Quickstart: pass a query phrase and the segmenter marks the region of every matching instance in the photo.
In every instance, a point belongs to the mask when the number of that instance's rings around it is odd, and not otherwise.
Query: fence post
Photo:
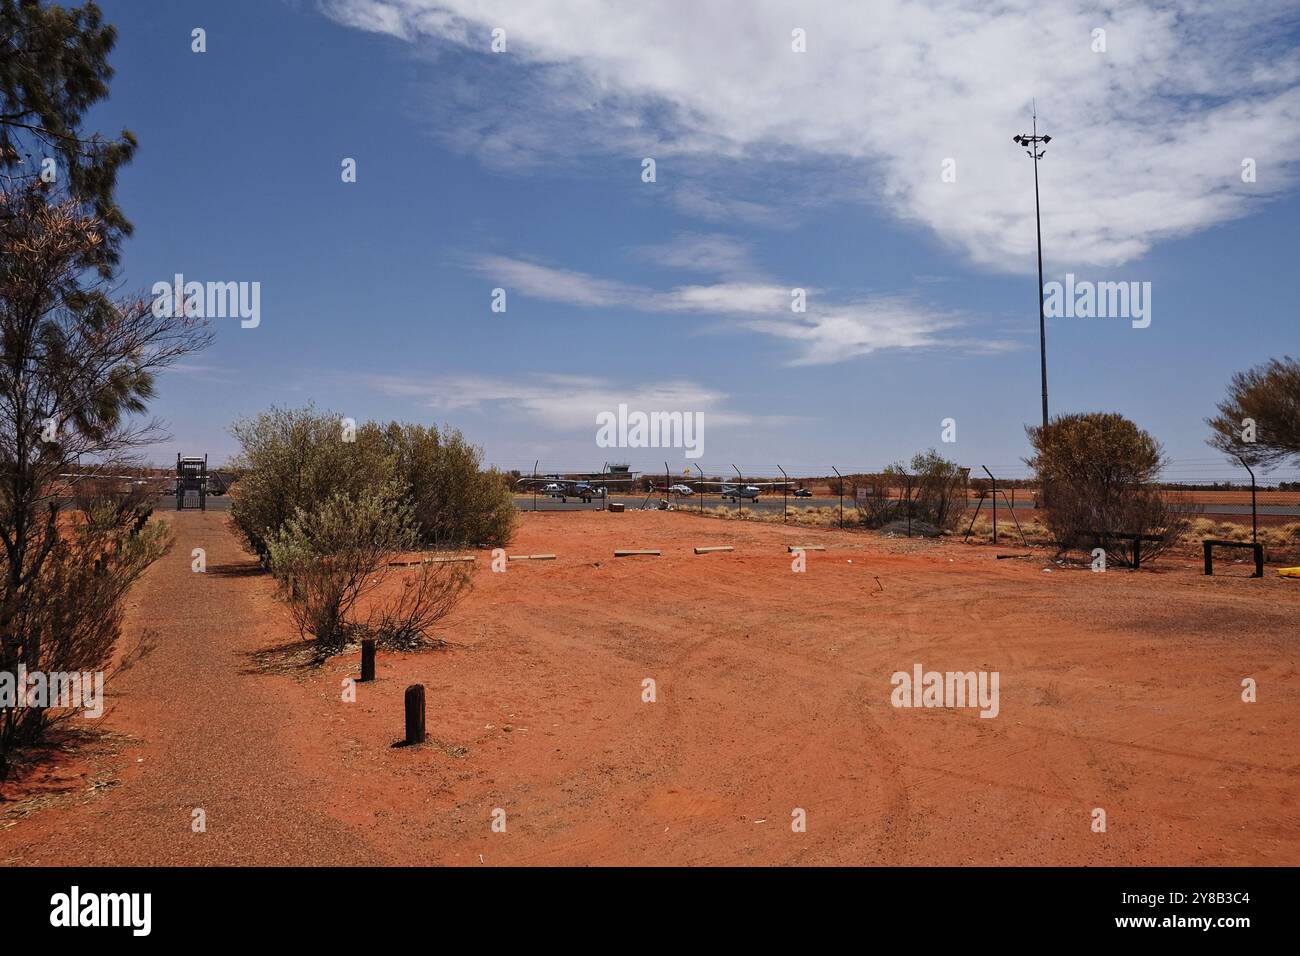
[[[375,651],[376,645],[374,639],[363,639],[361,646],[361,671],[360,682],[366,682],[373,681],[375,676]]]
[[[405,692],[405,742],[409,745],[423,743],[426,738],[425,703],[425,689],[423,685],[416,684],[408,687]]]
[[[781,472],[785,481],[783,488],[783,522],[788,521],[788,475],[778,463],[778,468]]]
[[[1212,544],[1207,540],[1203,542],[1204,575],[1212,575]]]
[[[842,531],[843,527],[843,477],[834,466],[831,466],[836,475],[839,480],[838,484],[839,490],[839,526]]]
[[[992,508],[993,506],[992,519],[992,541],[995,546],[997,543],[997,498],[996,479],[986,466],[981,466],[982,468],[990,478],[991,482]]]

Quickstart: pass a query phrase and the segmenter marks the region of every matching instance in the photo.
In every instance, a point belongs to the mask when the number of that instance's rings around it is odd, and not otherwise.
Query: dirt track
[[[1246,579],[1242,564],[1205,579],[1191,560],[1162,558],[1155,572],[1045,570],[1043,558],[995,561],[996,549],[739,523],[668,513],[528,515],[511,553],[557,552],[558,561],[513,563],[499,575],[479,556],[474,594],[448,624],[448,650],[380,657],[377,683],[359,686],[356,704],[340,700],[340,681],[357,673],[352,653],[317,670],[265,671],[262,652],[297,639],[268,581],[219,567],[248,561],[222,527],[223,515],[176,514],[177,546],[136,591],[127,633],[157,629],[159,649],[120,678],[107,726],[137,742],[60,760],[21,785],[22,794],[65,792],[36,813],[1,813],[0,863],[265,863],[632,864],[1300,864],[1300,739],[1293,730],[1300,711],[1300,581]],[[890,675],[918,663],[935,670],[996,670],[1001,674],[1000,715],[982,720],[974,710],[892,708]],[[430,745],[399,749],[403,688],[417,681],[428,686]],[[796,575],[785,543],[826,543]],[[663,557],[613,559],[614,547],[662,548]],[[189,572],[190,548],[208,547],[209,573]],[[735,553],[693,556],[691,545],[734,544]],[[1259,703],[1240,702],[1244,676],[1258,680]],[[207,809],[208,833],[190,832],[192,808]],[[807,833],[791,833],[791,809],[807,810]],[[1107,833],[1090,831],[1094,807],[1107,810]],[[492,810],[506,810],[506,833],[490,832]],[[642,703],[643,679],[656,681],[657,702]],[[86,794],[90,779],[121,782]]]

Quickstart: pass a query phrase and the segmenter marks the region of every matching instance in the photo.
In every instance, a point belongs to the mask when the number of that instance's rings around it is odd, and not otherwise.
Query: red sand
[[[355,652],[315,669],[267,670],[256,652],[295,642],[296,634],[267,577],[214,573],[218,564],[248,563],[215,514],[176,513],[177,546],[134,592],[127,634],[157,629],[159,649],[120,678],[107,728],[134,739],[63,752],[6,788],[0,808],[0,863],[53,863],[842,864],[1300,864],[1300,774],[1299,581],[1247,578],[1246,565],[1228,563],[1211,579],[1188,557],[1159,558],[1154,571],[1094,573],[1051,566],[1045,557],[997,561],[1024,548],[969,546],[647,512],[528,514],[510,553],[556,552],[557,561],[512,563],[499,575],[479,556],[475,591],[446,624],[447,650],[379,655],[377,680],[343,703],[340,682],[358,672]],[[1000,672],[1000,715],[982,720],[974,710],[892,708],[890,674],[918,663],[932,669]],[[430,744],[398,749],[405,686],[427,685]],[[793,574],[786,543],[825,543]],[[209,574],[189,573],[190,547],[209,548]],[[663,557],[613,558],[614,548],[661,548]],[[1241,702],[1242,677],[1258,681],[1259,703]],[[192,808],[207,809],[208,832],[191,833]],[[694,556],[692,546],[734,544],[735,552]],[[793,809],[807,811],[807,833],[791,832]],[[1106,810],[1107,833],[1091,832],[1092,810]],[[658,702],[642,703],[643,679],[656,681]],[[490,831],[494,808],[506,810],[506,833]],[[53,804],[29,813],[32,793]],[[91,778],[117,785],[87,790]]]

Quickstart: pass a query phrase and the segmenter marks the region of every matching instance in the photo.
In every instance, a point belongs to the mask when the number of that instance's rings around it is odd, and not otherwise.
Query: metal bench
[[[1257,542],[1244,542],[1216,539],[1203,539],[1204,569],[1204,575],[1213,575],[1212,552],[1213,547],[1249,548],[1254,551],[1255,571],[1251,576],[1257,578],[1263,578],[1264,552],[1263,545]]]
[[[1113,538],[1132,541],[1132,570],[1137,570],[1140,566],[1140,549],[1142,541],[1160,541],[1164,539],[1159,535],[1091,531],[1090,533],[1097,541],[1099,546],[1108,538]]]

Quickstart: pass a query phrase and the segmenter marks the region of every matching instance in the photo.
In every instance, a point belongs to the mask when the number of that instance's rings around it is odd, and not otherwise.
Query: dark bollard
[[[361,671],[360,682],[366,682],[373,681],[375,677],[375,641],[371,639],[363,639],[361,645]]]
[[[405,741],[407,745],[423,743],[426,735],[425,724],[425,688],[421,685],[411,685],[405,691],[405,713],[406,735]]]

